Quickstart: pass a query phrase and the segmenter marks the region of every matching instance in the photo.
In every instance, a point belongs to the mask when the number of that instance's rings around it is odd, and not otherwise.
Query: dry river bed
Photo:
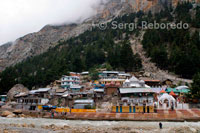
[[[92,121],[70,120],[59,120],[55,119],[33,118],[8,118],[0,117],[0,133],[95,133],[105,133],[103,132],[112,133],[161,133],[159,132],[168,133],[200,133],[200,122],[162,122],[163,126],[163,129],[159,129],[159,122],[152,122],[120,121]]]

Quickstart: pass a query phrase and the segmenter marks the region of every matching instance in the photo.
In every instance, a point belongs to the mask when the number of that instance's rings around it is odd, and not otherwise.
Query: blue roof
[[[56,106],[50,106],[44,105],[41,107],[46,108],[56,108]]]

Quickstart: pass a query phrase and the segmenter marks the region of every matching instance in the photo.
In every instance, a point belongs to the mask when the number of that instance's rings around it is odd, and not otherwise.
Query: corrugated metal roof
[[[26,96],[29,94],[25,92],[22,92],[16,95],[15,96],[15,97],[19,97]]]
[[[120,88],[120,92],[121,94],[132,93],[148,93],[146,92],[150,93],[154,93],[153,92],[150,88]]]
[[[112,74],[112,73],[117,74],[120,72],[116,71],[103,71],[103,73],[107,73]]]
[[[178,90],[183,89],[189,89],[189,87],[187,86],[179,86],[175,88]]]
[[[73,89],[78,89],[76,88],[80,89],[83,87],[79,85],[71,85],[70,88]]]
[[[93,103],[95,101],[91,99],[81,99],[79,100],[75,100],[74,103]]]
[[[48,91],[52,88],[40,88],[36,91],[39,92],[43,92]]]
[[[28,92],[31,94],[32,94],[40,92],[46,92],[50,90],[52,88],[40,88],[37,90],[32,90]]]
[[[94,89],[94,92],[104,92],[104,89]]]
[[[68,97],[69,95],[70,94],[66,93],[61,96],[63,97]]]

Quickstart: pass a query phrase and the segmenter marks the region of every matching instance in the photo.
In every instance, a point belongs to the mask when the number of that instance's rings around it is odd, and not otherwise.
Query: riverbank
[[[163,127],[162,131],[158,126],[159,122],[150,122],[142,121],[144,122],[120,121],[95,121],[73,120],[63,120],[57,119],[35,118],[6,118],[0,117],[0,132],[5,133],[66,133],[94,133],[92,132],[101,133],[109,132],[116,133],[122,132],[131,133],[158,133],[163,132],[168,133],[173,132],[180,133],[184,132],[197,133],[200,131],[200,122],[162,122],[163,126]]]
[[[188,121],[193,122],[200,121],[200,110],[198,109],[188,109],[186,110],[172,110],[174,111],[168,110],[158,110],[157,113],[103,113],[99,112],[95,113],[85,113],[87,112],[81,113],[66,113],[68,114],[60,113],[54,113],[53,119],[75,120],[83,120],[102,121],[146,121],[164,121],[181,122]],[[26,111],[22,111],[22,114],[24,115],[15,116],[18,117],[24,117],[43,118],[52,118],[52,114],[50,112],[46,112]],[[2,112],[6,110],[1,110],[0,113]]]

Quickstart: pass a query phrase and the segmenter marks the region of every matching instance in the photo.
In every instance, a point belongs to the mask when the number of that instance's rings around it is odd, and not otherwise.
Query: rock
[[[24,114],[21,114],[17,116],[22,117],[24,117],[22,118],[26,117]]]
[[[197,131],[195,128],[191,128],[190,126],[189,130],[194,133],[198,132]]]
[[[28,124],[28,127],[35,128],[35,125],[34,124],[30,124],[29,126]]]
[[[3,117],[7,117],[9,115],[13,115],[13,113],[9,111],[3,111],[1,115]]]
[[[15,85],[11,88],[7,94],[8,98],[9,102],[10,101],[14,100],[14,96],[17,94],[22,93],[27,93],[30,91],[25,87],[23,87],[25,86],[21,84],[17,84]]]
[[[6,128],[5,130],[4,128],[3,133],[9,133],[9,132]]]
[[[6,117],[8,118],[13,118],[17,116],[15,114],[11,114]]]
[[[17,115],[22,114],[22,110],[18,109],[14,110],[13,113]]]
[[[50,127],[47,125],[42,125],[41,128],[45,129],[49,129]]]
[[[64,128],[65,129],[69,129],[70,127],[68,125],[64,125],[63,129]]]
[[[16,124],[16,127],[21,127],[21,125],[20,124]]]
[[[53,124],[52,123],[49,127],[52,129],[55,129],[57,127]]]
[[[120,127],[113,127],[112,130],[116,131],[120,131]]]
[[[28,127],[28,126],[25,122],[23,125],[22,123],[22,127]]]
[[[15,130],[5,129],[4,128],[3,133],[19,133],[21,131]]]
[[[186,133],[184,132],[191,133],[197,133],[197,130],[195,128],[187,127],[180,127],[173,129],[170,131],[175,132]]]

